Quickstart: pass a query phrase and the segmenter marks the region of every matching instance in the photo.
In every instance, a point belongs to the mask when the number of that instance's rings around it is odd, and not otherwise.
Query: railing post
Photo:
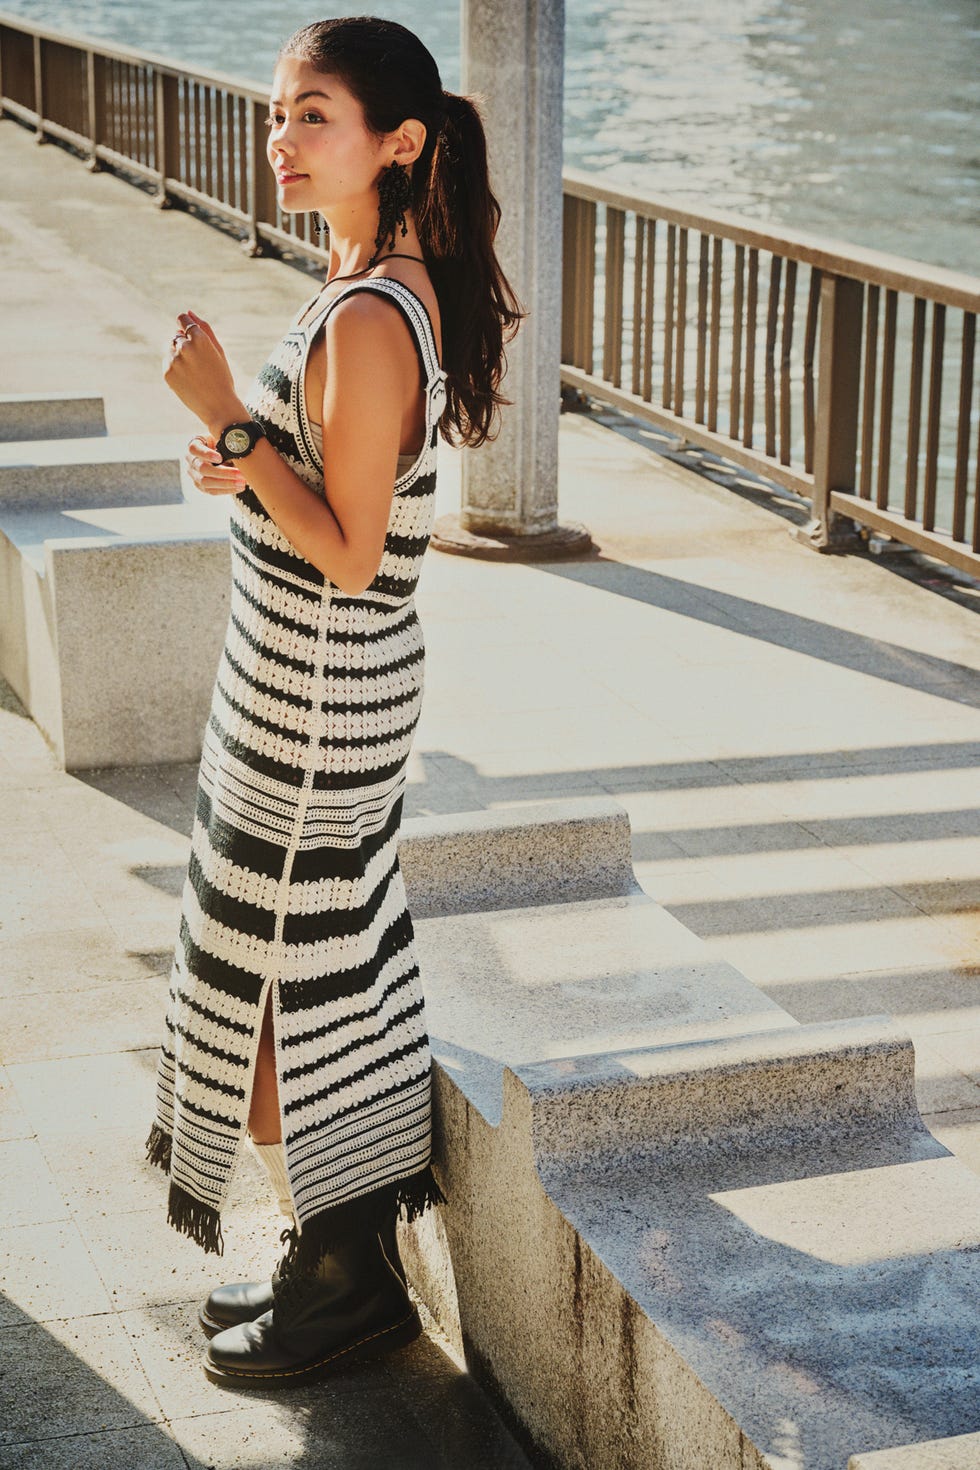
[[[100,170],[98,150],[103,138],[104,100],[103,94],[104,72],[94,51],[88,49],[86,57],[87,125],[91,148],[87,166],[92,173]]]
[[[265,133],[261,124],[265,111],[261,104],[250,99],[246,106],[246,209],[249,219],[249,232],[243,246],[249,256],[255,257],[263,255],[265,248],[259,230],[259,222],[266,222],[263,211],[269,195],[268,181],[271,176],[265,149]]]
[[[42,38],[36,33],[33,37],[34,84],[34,101],[37,120],[35,138],[36,143],[43,144],[45,140],[43,121],[44,117],[44,100]]]
[[[817,551],[836,552],[856,549],[861,543],[853,524],[830,512],[831,492],[854,493],[856,477],[860,372],[863,314],[863,283],[852,278],[825,273],[822,278],[819,313],[820,327],[817,403],[815,417],[814,478],[811,522],[793,532],[797,540]]]
[[[179,97],[178,80],[176,76],[154,71],[155,163],[158,176],[158,190],[155,200],[157,207],[163,209],[169,208],[172,202],[167,189],[167,179],[177,177],[179,173]]]
[[[579,237],[578,224],[580,202],[576,197],[565,194],[563,198],[562,242],[562,300],[561,361],[579,366],[576,351],[576,314],[579,306],[577,289],[578,275],[580,268],[577,246]]]

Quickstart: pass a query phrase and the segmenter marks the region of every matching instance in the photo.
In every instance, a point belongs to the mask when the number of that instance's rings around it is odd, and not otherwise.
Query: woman
[[[194,312],[183,313],[167,359],[166,382],[205,426],[187,454],[192,480],[204,494],[231,494],[232,605],[200,763],[196,810],[148,1153],[170,1175],[169,1221],[210,1251],[221,1252],[220,1211],[246,1130],[294,1227],[282,1234],[289,1247],[271,1280],[218,1287],[201,1309],[209,1378],[234,1385],[288,1386],[407,1342],[421,1331],[397,1253],[394,1222],[444,1200],[431,1170],[431,1064],[422,992],[397,850],[407,759],[419,713],[424,647],[413,598],[433,519],[437,436],[473,447],[487,441],[499,408],[504,346],[524,315],[493,253],[500,208],[489,187],[483,126],[471,100],[443,92],[435,60],[412,32],[390,21],[360,16],[324,21],[298,30],[279,54],[270,109],[268,151],[283,211],[317,211],[329,228],[330,264],[326,283],[283,338],[242,400],[212,328]]]

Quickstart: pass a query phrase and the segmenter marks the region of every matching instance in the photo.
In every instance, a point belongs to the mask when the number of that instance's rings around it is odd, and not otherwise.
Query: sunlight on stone
[[[773,1446],[767,1450],[766,1462],[770,1470],[802,1470],[806,1463],[806,1457],[798,1424],[788,1416],[777,1419],[774,1432]]]
[[[617,1052],[613,1059],[626,1071],[638,1077],[656,1076],[664,1070],[663,1050],[688,1044],[699,1045],[704,1042],[761,1033],[768,1030],[781,1029],[792,1022],[782,1011],[761,1011],[742,1013],[722,1020],[708,1021],[698,1017],[689,1024],[657,1027],[655,1047],[646,1041],[647,1050],[633,1055]],[[669,1059],[675,1066],[683,1066],[684,1056],[681,1050]],[[604,1045],[603,1049],[612,1050],[610,1046]]]
[[[881,1260],[932,1254],[945,1250],[974,1250],[980,1243],[980,1190],[975,1179],[965,1173],[953,1157],[795,1180],[714,1194],[709,1196],[759,1236],[835,1266],[857,1266]],[[939,1198],[945,1203],[940,1217],[934,1206]]]
[[[81,509],[67,509],[61,513],[66,518],[78,523],[79,527],[91,527],[93,534],[100,533],[128,537],[164,535],[185,537],[196,533],[188,529],[191,518],[195,526],[213,525],[216,530],[228,523],[230,496],[212,499],[202,498],[191,501],[192,518],[188,516],[187,501],[152,506],[88,507]]]
[[[173,863],[186,864],[188,856],[188,843],[187,839],[170,840],[153,836],[142,836],[104,844],[103,851],[117,857],[127,863],[135,866],[151,864],[166,864]]]

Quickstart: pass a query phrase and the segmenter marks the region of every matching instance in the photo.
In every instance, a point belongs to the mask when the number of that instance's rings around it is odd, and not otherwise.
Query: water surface
[[[968,272],[980,274],[980,7],[975,0],[700,0],[697,6],[668,5],[662,0],[566,0],[565,161],[616,182],[698,206],[739,213],[761,223],[780,223]],[[158,52],[183,63],[268,83],[278,45],[291,30],[323,13],[292,0],[272,6],[255,0],[153,0],[5,0],[4,9],[33,21]],[[436,56],[446,88],[459,89],[459,6],[449,0],[392,0],[371,10],[414,28]]]

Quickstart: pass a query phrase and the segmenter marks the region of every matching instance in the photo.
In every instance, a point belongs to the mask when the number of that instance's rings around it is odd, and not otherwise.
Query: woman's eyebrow
[[[293,102],[298,103],[310,97],[317,96],[325,98],[327,100],[332,100],[329,93],[318,90],[310,90],[296,96]],[[270,106],[278,106],[282,105],[280,99],[270,99]]]

